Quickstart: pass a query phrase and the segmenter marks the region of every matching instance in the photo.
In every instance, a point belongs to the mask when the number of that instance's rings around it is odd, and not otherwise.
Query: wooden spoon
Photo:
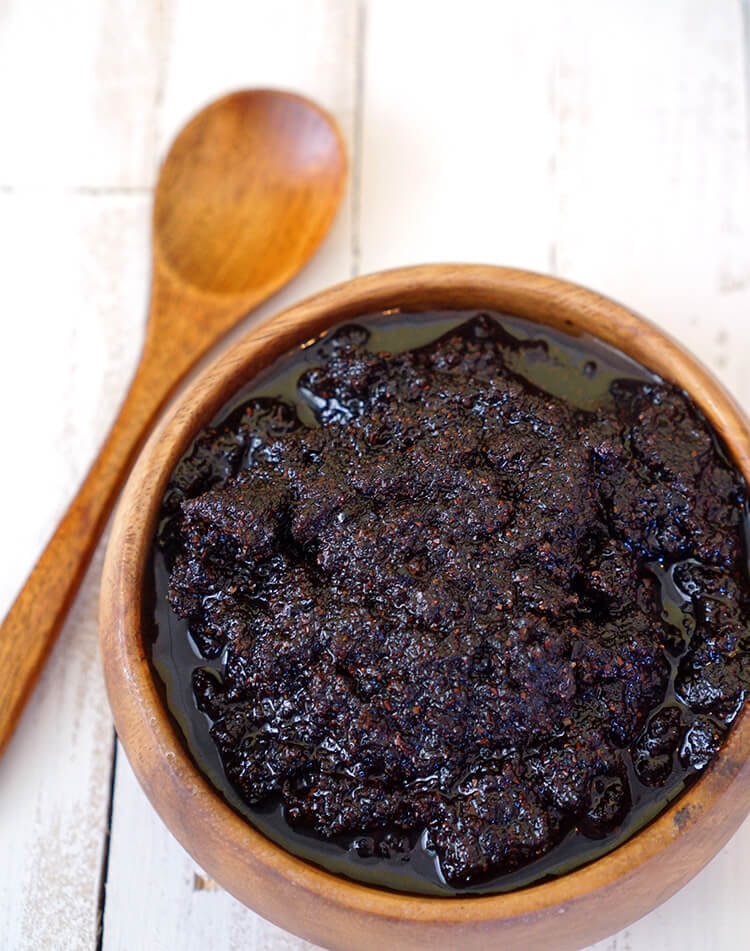
[[[159,411],[190,368],[242,317],[286,283],[310,257],[330,227],[344,190],[347,166],[344,143],[333,119],[312,102],[295,95],[270,90],[241,91],[218,100],[194,117],[177,137],[161,169],[155,197],[153,220],[153,274],[149,316],[143,353],[133,381],[118,416],[94,464],[0,628],[0,753],[5,747],[80,584],[110,512],[135,457]]]

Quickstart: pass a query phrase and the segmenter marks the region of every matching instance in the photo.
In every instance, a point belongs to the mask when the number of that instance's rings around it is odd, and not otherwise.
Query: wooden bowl
[[[192,384],[146,445],[127,484],[116,515],[104,566],[100,617],[101,645],[107,686],[119,736],[142,787],[170,830],[200,865],[235,897],[274,923],[330,949],[487,949],[575,949],[612,933],[655,908],[694,876],[721,848],[744,819],[750,804],[750,716],[742,712],[722,749],[700,780],[667,811],[615,851],[561,878],[504,895],[461,899],[408,896],[350,882],[304,862],[272,843],[234,812],[193,764],[160,698],[144,648],[141,592],[160,503],[169,473],[194,436],[239,388],[281,354],[342,320],[385,309],[486,308],[520,316],[572,333],[591,332],[689,392],[724,439],[738,468],[750,483],[750,430],[742,412],[708,371],[663,332],[612,301],[573,284],[528,272],[483,266],[444,265],[407,268],[363,277],[327,290],[262,323],[224,354]]]

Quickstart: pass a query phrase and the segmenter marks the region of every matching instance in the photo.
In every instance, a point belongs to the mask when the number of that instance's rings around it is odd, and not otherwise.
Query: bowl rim
[[[387,891],[335,875],[294,856],[265,837],[234,811],[195,766],[170,719],[154,681],[142,638],[140,594],[159,503],[169,472],[196,433],[242,385],[284,351],[317,335],[328,325],[378,310],[483,307],[521,316],[571,332],[589,332],[620,348],[689,393],[724,439],[735,464],[750,484],[750,427],[741,409],[708,370],[666,333],[620,304],[578,285],[534,272],[486,265],[440,264],[400,268],[355,278],[321,292],[259,323],[221,354],[182,392],[141,452],[118,505],[105,558],[100,603],[100,643],[106,683],[117,730],[134,771],[150,800],[174,835],[208,873],[237,898],[283,926],[313,939],[337,942],[342,912],[384,926],[405,920],[412,929],[421,925],[518,924],[543,919],[553,926],[561,910],[592,918],[576,926],[579,939],[593,940],[641,916],[684,884],[727,842],[750,808],[750,718],[744,709],[715,760],[700,779],[658,817],[614,851],[561,877],[501,895],[458,897],[419,896]],[[314,907],[325,908],[335,924],[300,922]],[[594,928],[595,908],[603,903],[622,905]],[[287,907],[290,886],[299,905],[298,914]]]

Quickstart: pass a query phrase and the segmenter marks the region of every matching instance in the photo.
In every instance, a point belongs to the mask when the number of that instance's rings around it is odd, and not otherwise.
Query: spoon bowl
[[[347,164],[343,140],[333,119],[318,106],[298,95],[268,89],[235,92],[207,106],[180,132],[161,169],[154,203],[152,291],[144,348],[134,379],[103,447],[0,628],[0,753],[7,743],[77,591],[124,480],[155,419],[186,373],[247,313],[286,283],[308,260],[329,229],[344,192]]]
[[[179,280],[208,294],[240,295],[279,286],[311,256],[330,226],[344,186],[346,174],[345,152],[339,131],[324,112],[302,97],[264,89],[233,93],[206,107],[179,133],[166,158],[155,197],[154,216],[154,250]]]

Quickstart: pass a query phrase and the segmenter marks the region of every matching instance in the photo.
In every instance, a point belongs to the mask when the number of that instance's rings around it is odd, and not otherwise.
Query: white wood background
[[[149,207],[158,161],[175,130],[203,103],[228,89],[255,85],[291,87],[318,99],[338,117],[352,151],[352,179],[347,201],[325,246],[301,276],[253,319],[337,280],[386,266],[436,260],[487,261],[545,270],[589,284],[648,314],[698,353],[750,410],[750,10],[742,0],[222,0],[0,0],[0,459],[0,614],[8,607],[104,436],[138,356],[147,300]],[[240,949],[297,951],[312,947],[266,923],[217,888],[170,837],[141,793],[115,740],[96,653],[98,557],[0,769],[0,950],[31,949]],[[747,947],[750,822],[686,889],[648,917],[595,947],[600,951],[703,951]]]

